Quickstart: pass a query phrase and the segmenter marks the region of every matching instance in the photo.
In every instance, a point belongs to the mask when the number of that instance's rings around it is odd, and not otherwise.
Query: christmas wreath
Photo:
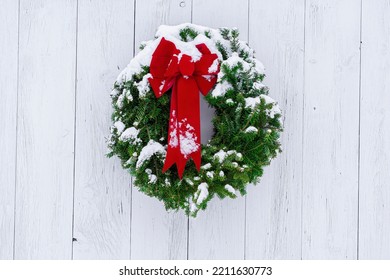
[[[248,184],[257,182],[263,173],[263,169],[280,150],[279,135],[281,128],[281,114],[277,103],[268,96],[268,88],[262,83],[264,76],[264,67],[254,56],[254,52],[245,42],[238,39],[239,30],[226,28],[216,29],[190,24],[184,24],[176,26],[159,26],[155,39],[141,44],[141,50],[119,76],[115,83],[111,95],[113,108],[111,133],[108,140],[109,156],[117,155],[121,160],[123,168],[128,169],[134,178],[134,184],[141,191],[164,202],[166,209],[184,209],[187,214],[195,216],[200,209],[205,209],[208,201],[216,195],[221,198],[235,198],[239,193],[244,196]],[[207,102],[216,111],[212,121],[214,133],[211,139],[204,146],[200,141],[200,111],[199,106],[200,94],[204,95]]]

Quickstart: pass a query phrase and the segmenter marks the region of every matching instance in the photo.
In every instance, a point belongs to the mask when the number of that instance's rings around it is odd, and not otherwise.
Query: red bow
[[[161,97],[165,92],[172,88],[168,137],[168,149],[163,169],[163,173],[176,162],[179,177],[182,178],[186,163],[189,158],[192,158],[198,170],[200,169],[201,159],[200,130],[200,103],[199,90],[204,96],[208,93],[217,81],[217,74],[219,70],[218,58],[216,54],[212,54],[205,44],[198,44],[196,47],[202,55],[199,60],[194,62],[191,56],[182,53],[176,47],[174,43],[162,38],[153,55],[150,66],[150,72],[152,76],[148,79],[157,98]]]

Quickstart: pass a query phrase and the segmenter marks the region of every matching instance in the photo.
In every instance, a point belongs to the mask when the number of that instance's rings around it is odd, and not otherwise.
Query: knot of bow
[[[167,153],[163,168],[163,172],[170,168],[175,162],[178,170],[179,177],[182,178],[186,163],[188,159],[192,158],[198,171],[201,165],[200,124],[200,99],[199,92],[205,96],[212,88],[216,82],[219,69],[218,57],[215,53],[211,53],[207,46],[203,43],[195,46],[201,56],[196,60],[190,55],[183,53],[176,47],[174,43],[162,37],[160,42],[153,54],[150,65],[150,72],[151,76],[148,80],[157,99],[171,88],[170,113],[168,135],[168,146]]]

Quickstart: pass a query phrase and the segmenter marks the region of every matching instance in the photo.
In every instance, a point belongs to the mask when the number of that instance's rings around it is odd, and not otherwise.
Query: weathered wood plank
[[[390,147],[390,37],[389,29],[390,23],[389,15],[390,11],[390,1],[369,1],[363,0],[362,24],[361,95],[360,155],[360,177],[359,214],[359,259],[390,259],[390,254]]]
[[[302,255],[303,259],[356,259],[357,255],[358,160],[359,107],[360,29],[360,2],[352,0],[344,1],[333,1],[308,0],[306,4],[305,53],[304,143],[303,158],[303,217],[303,232]]]
[[[111,123],[110,116],[112,112],[109,94],[120,70],[125,67],[132,55],[133,51],[134,1],[123,0],[119,1],[100,0],[96,1],[80,1],[78,11],[77,85],[76,122],[76,135],[74,225],[74,237],[78,240],[73,242],[74,254],[74,259],[130,259],[131,176],[121,168],[119,159],[115,158],[110,159],[106,158],[107,148],[105,140],[108,136]]]
[[[18,65],[18,19],[19,7],[17,1],[10,0],[2,1],[0,12],[1,23],[0,24],[0,86],[0,164],[0,259],[13,259],[14,232],[14,206],[15,182],[16,144],[17,87]]]
[[[304,1],[290,1],[286,0],[277,2],[263,1],[251,1],[249,19],[249,43],[256,51],[258,59],[264,63],[266,70],[265,84],[270,88],[270,96],[278,101],[283,112],[284,130],[281,135],[282,153],[266,168],[260,184],[248,188],[246,215],[246,242],[245,246],[247,259],[301,259],[301,212],[302,178],[303,92],[304,29]]]
[[[73,168],[74,136],[74,113],[76,50],[76,1],[58,1],[40,0],[36,1],[20,0],[19,85],[18,112],[16,209],[15,224],[15,259],[71,259],[72,241]]]

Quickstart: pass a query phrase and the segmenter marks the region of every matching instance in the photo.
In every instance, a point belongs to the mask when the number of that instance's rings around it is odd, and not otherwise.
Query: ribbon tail
[[[177,102],[179,110],[178,113],[178,119],[181,120],[181,125],[179,122],[180,140],[180,151],[184,159],[184,166],[188,159],[192,158],[197,169],[200,170],[201,160],[201,150],[200,115],[200,101],[199,90],[196,81],[193,77],[188,78],[179,78],[177,82],[178,91]]]
[[[197,86],[196,81],[192,78],[185,79],[180,77],[176,81],[172,89],[169,127],[168,136],[168,146],[167,153],[163,168],[163,172],[169,169],[173,164],[176,164],[179,177],[182,178],[187,161],[192,158],[197,169],[200,170],[201,160],[200,129],[200,103],[199,90]]]
[[[164,173],[167,170],[175,163],[178,156],[180,156],[179,141],[179,136],[177,116],[177,89],[175,83],[172,88],[171,98],[170,105],[170,115],[168,133],[168,145],[167,152],[162,172]]]
[[[182,179],[187,159],[185,157],[181,152],[180,141],[180,131],[181,121],[179,112],[182,111],[178,103],[178,97],[179,95],[177,85],[177,81],[172,88],[170,108],[170,116],[168,134],[168,145],[167,152],[162,172],[164,173],[167,170],[174,164],[176,164],[177,169],[180,179]]]

